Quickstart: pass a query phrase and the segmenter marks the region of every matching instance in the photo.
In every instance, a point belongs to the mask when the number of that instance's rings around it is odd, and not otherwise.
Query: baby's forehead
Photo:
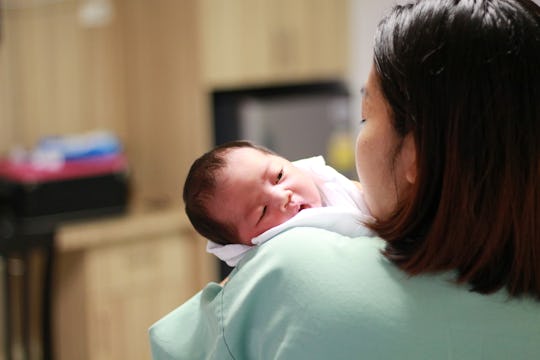
[[[250,152],[263,155],[272,155],[272,153],[263,150],[258,148],[245,146],[247,147],[236,147],[230,148],[225,150],[224,154],[225,158],[230,157],[236,153],[241,152],[250,153]]]
[[[240,148],[236,148],[230,149],[225,153],[222,156],[224,163],[223,169],[227,172],[231,170],[239,170],[243,169],[248,168],[252,169],[262,164],[261,162],[265,160],[270,154],[264,152],[255,148],[242,147]]]

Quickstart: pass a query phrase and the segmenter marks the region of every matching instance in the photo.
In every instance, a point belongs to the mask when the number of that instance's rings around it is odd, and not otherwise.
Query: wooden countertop
[[[130,241],[134,241],[143,238],[150,238],[162,234],[169,234],[172,232],[191,231],[192,227],[183,210],[179,209],[165,209],[145,213],[137,212],[129,212],[128,214],[94,220],[89,220],[63,225],[57,232],[55,240],[55,246],[58,251],[72,251],[110,244],[111,242]]]

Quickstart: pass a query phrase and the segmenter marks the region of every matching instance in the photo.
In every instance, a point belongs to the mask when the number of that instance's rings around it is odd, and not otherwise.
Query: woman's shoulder
[[[451,281],[452,274],[408,277],[380,254],[385,242],[376,237],[352,238],[321,229],[307,227],[290,229],[251,251],[239,264],[224,287],[211,283],[201,292],[153,326],[150,334],[154,359],[183,359],[202,358],[215,359],[305,359],[398,358],[433,359],[443,356],[456,359],[501,358],[523,359],[534,358],[540,351],[540,304],[531,300],[509,300],[504,293],[485,296],[473,293]]]
[[[297,289],[302,288],[302,295],[308,297],[313,292],[317,293],[319,297],[323,296],[322,290],[326,289],[325,293],[332,294],[335,288],[340,288],[342,292],[347,287],[355,288],[358,283],[363,281],[359,277],[371,282],[379,278],[389,265],[387,260],[382,256],[381,251],[384,246],[384,241],[376,237],[359,237],[353,238],[320,228],[302,227],[297,227],[275,236],[272,240],[260,246],[249,254],[237,267],[230,280],[233,284],[258,283],[262,285],[275,287],[282,286],[289,289],[290,284]]]
[[[290,290],[295,292],[294,297],[304,296],[308,298],[317,294],[317,299],[321,299],[327,295],[332,297],[337,288],[343,295],[347,288],[355,289],[358,283],[375,282],[388,265],[388,261],[382,256],[381,251],[385,243],[377,237],[360,237],[352,238],[325,229],[306,227],[296,227],[276,236],[271,240],[255,249],[238,266],[230,280],[230,285],[251,283],[274,288],[283,288],[282,292]]]
[[[363,261],[375,264],[379,261],[386,262],[380,253],[383,243],[379,238],[351,238],[324,229],[301,227],[286,231],[256,249],[239,263],[223,290],[222,322],[224,326],[224,340],[236,358],[258,358],[325,359],[340,353],[342,345],[357,343],[355,337],[361,335],[358,312],[364,307],[359,302],[367,284],[359,287],[358,267]],[[367,270],[371,266],[366,263],[362,266]],[[367,274],[362,274],[367,279],[371,277]],[[261,357],[255,354],[266,354]]]
[[[282,280],[290,283],[295,281],[298,285],[305,284],[307,288],[323,286],[327,279],[331,279],[333,286],[345,285],[349,280],[358,283],[358,276],[366,277],[366,280],[378,277],[380,272],[390,265],[381,252],[384,247],[384,241],[377,237],[350,237],[326,229],[310,227],[296,227],[277,235],[270,241],[258,247],[241,262],[232,277],[240,277],[240,281],[244,282],[246,277],[260,277],[266,281],[273,279],[271,275],[276,276],[276,280]],[[336,284],[335,277],[340,279]]]
[[[267,302],[270,308],[286,306],[279,311],[291,311],[291,315],[301,309],[294,309],[297,305],[309,303],[311,309],[317,309],[319,318],[327,317],[329,321],[336,320],[336,316],[341,315],[348,321],[352,323],[385,308],[387,313],[398,312],[408,295],[409,289],[406,284],[411,282],[411,277],[401,271],[383,256],[382,251],[386,243],[378,237],[349,237],[323,229],[304,227],[298,227],[285,232],[262,245],[240,263],[224,290],[224,300],[230,300],[226,295],[231,294],[230,301],[237,302],[234,298],[241,289],[250,288],[246,301]],[[449,277],[434,277],[424,285],[430,287],[447,287]],[[264,299],[254,299],[261,293]]]
[[[287,358],[304,358],[308,347],[310,358],[328,358],[340,353],[340,347],[346,346],[352,354],[388,358],[400,353],[417,358],[439,358],[441,352],[454,354],[456,358],[471,358],[487,352],[497,358],[511,348],[517,355],[540,350],[540,346],[534,338],[540,331],[540,305],[528,300],[508,300],[504,293],[487,296],[469,292],[467,288],[453,283],[451,274],[442,274],[411,277],[399,270],[381,254],[385,242],[377,237],[351,238],[325,230],[312,228],[296,228],[279,235],[255,251],[240,264],[223,291],[222,323],[227,344],[235,353],[249,357],[255,354],[287,354]],[[246,329],[260,331],[261,338],[246,335]],[[482,349],[486,342],[490,344],[490,349]],[[501,346],[501,336],[506,344]]]

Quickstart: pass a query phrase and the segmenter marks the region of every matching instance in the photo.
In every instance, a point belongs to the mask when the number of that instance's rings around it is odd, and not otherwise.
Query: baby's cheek
[[[259,231],[259,235],[272,228],[276,226],[277,226],[283,222],[279,219],[277,217],[273,216],[272,218],[268,218],[266,222],[265,221],[264,226],[261,227]]]

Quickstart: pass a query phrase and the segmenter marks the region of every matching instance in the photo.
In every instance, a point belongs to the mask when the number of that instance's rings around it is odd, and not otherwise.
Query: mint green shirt
[[[224,288],[212,282],[192,298],[153,325],[149,330],[153,360],[180,359],[311,359],[460,359],[540,359],[540,303],[530,299],[509,299],[504,292],[486,296],[468,291],[467,287],[453,284],[450,274],[409,277],[379,254],[385,243],[377,238],[349,238],[323,229],[295,228],[252,250],[238,265]]]

